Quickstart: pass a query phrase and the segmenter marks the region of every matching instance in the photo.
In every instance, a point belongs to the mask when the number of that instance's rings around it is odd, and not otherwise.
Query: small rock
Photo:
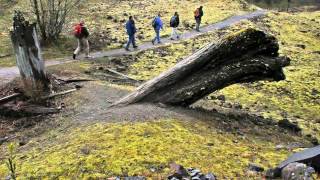
[[[223,102],[225,102],[225,96],[224,95],[220,95],[216,98],[219,100]]]
[[[317,138],[310,134],[307,134],[306,136],[309,141],[314,145],[316,146],[319,145],[319,142]]]
[[[281,176],[281,169],[277,168],[273,169],[268,169],[266,172],[265,177],[268,179],[272,179],[277,178]]]
[[[319,94],[320,92],[318,90],[314,89],[312,89],[311,95],[314,96],[320,95]]]
[[[207,146],[214,146],[214,143],[207,143]]]
[[[242,105],[237,103],[237,104],[234,105],[234,108],[237,109],[242,109]]]
[[[86,155],[90,154],[90,150],[86,145],[84,148],[83,146],[80,150],[82,154]]]
[[[107,18],[108,20],[112,20],[114,18],[110,15],[108,15]]]
[[[189,171],[190,172],[190,176],[193,177],[198,175],[201,171],[197,169],[193,169],[191,172]]]
[[[232,108],[232,104],[230,103],[226,103],[223,105],[227,108]]]
[[[264,168],[255,164],[251,163],[249,163],[249,165],[248,170],[258,172],[263,172],[264,170]]]
[[[170,165],[170,169],[174,171],[174,174],[168,177],[168,179],[171,178],[171,179],[174,178],[182,179],[184,177],[188,177],[189,175],[186,169],[181,165],[179,165],[175,163],[171,163]]]
[[[123,65],[123,62],[122,64],[121,59],[115,58],[110,60],[112,61],[111,62],[118,65]]]
[[[284,120],[280,120],[278,123],[278,126],[284,128],[292,130],[295,132],[300,132],[301,130],[301,128],[295,123],[290,122],[288,119],[282,119]]]
[[[209,174],[205,175],[205,180],[216,180],[216,176],[212,173],[207,173]]]
[[[191,180],[202,180],[198,177],[192,177]]]
[[[302,44],[298,44],[295,46],[303,49],[307,48],[306,47],[306,45]]]
[[[307,167],[305,164],[301,163],[294,162],[289,164],[285,167],[282,169],[281,173],[281,177],[285,180],[301,180],[299,179],[307,180],[311,180],[312,178],[312,174],[316,172],[315,171],[312,167]]]
[[[80,89],[83,88],[83,85],[76,84],[75,87],[78,91]]]
[[[144,39],[145,37],[142,35],[140,34],[136,36],[138,37],[136,38],[140,39]]]
[[[19,141],[19,146],[23,146],[27,144],[27,142],[26,138],[21,138]]]

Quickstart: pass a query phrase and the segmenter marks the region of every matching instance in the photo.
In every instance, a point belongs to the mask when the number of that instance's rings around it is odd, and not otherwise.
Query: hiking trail
[[[97,52],[91,53],[92,59],[107,57],[127,55],[135,53],[156,47],[169,44],[183,40],[191,39],[203,34],[207,33],[211,31],[222,29],[238,23],[243,20],[249,20],[260,17],[266,15],[267,11],[265,10],[258,10],[242,15],[237,15],[230,17],[225,20],[212,24],[200,28],[200,33],[194,30],[181,34],[179,40],[170,40],[170,37],[162,39],[162,43],[154,45],[150,42],[146,42],[142,44],[140,44],[138,49],[134,51],[126,51],[124,48]],[[14,66],[15,67],[6,67],[0,68],[0,85],[6,84],[18,76],[19,76],[19,71],[18,67]],[[64,60],[49,60],[45,61],[45,66],[50,66],[68,63],[78,61],[76,60],[72,60],[69,58],[61,58]]]

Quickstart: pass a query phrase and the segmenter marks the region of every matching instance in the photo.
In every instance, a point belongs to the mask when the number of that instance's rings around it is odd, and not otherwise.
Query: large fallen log
[[[251,82],[261,80],[282,80],[286,78],[281,68],[289,65],[290,61],[287,57],[279,57],[278,52],[279,47],[276,38],[261,31],[250,28],[231,35],[227,36],[217,43],[210,43],[194,54],[177,63],[175,66],[143,84],[133,92],[114,104],[115,105],[126,105],[134,103],[142,102],[161,103],[171,105],[187,106],[215,91],[236,83]]]

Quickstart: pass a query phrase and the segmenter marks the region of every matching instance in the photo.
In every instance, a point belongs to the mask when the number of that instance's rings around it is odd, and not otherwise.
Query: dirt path
[[[257,10],[257,11],[249,13],[243,15],[239,15],[233,16],[223,21],[200,28],[200,32],[192,31],[187,32],[182,34],[180,39],[182,40],[191,39],[202,34],[204,34],[208,32],[225,28],[240,22],[240,21],[244,20],[248,20],[260,17],[266,14],[268,12],[264,10]],[[93,59],[104,57],[113,56],[117,56],[126,55],[153,48],[158,46],[172,43],[177,41],[173,41],[169,39],[171,38],[165,38],[163,39],[162,40],[162,44],[156,46],[149,42],[139,45],[139,49],[135,51],[131,51],[129,52],[123,49],[118,49],[107,51],[98,52],[92,53]],[[6,67],[4,68],[0,68],[0,85],[4,84],[11,81],[12,80],[19,75],[19,71],[17,67]],[[69,59],[71,58],[65,58],[65,60],[50,60],[46,61],[46,66],[50,66],[72,62],[74,61]]]

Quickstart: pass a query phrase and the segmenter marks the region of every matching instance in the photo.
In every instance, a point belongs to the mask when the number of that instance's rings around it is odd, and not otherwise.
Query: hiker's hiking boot
[[[130,51],[129,48],[125,48],[126,51]]]
[[[135,49],[137,49],[139,47],[135,45],[135,46],[132,47]]]
[[[85,58],[88,59],[92,59],[93,57],[89,55],[86,55]]]
[[[77,59],[76,58],[76,54],[73,54],[73,60]]]

